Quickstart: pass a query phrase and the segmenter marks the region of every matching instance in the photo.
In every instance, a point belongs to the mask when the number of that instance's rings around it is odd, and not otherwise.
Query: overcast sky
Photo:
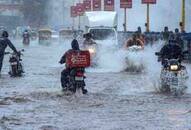
[[[151,30],[153,30],[158,31],[163,30],[164,26],[169,26],[170,29],[174,30],[174,28],[179,27],[179,23],[181,19],[181,0],[157,0],[157,4],[155,5],[151,5],[150,11],[151,25]],[[146,5],[142,5],[141,2],[141,0],[133,0],[133,7],[132,9],[128,9],[128,30],[134,30],[138,27],[136,26],[140,26],[144,29],[145,29],[144,25],[146,21]],[[186,27],[187,31],[191,31],[191,0],[186,0],[186,12],[187,10],[186,17]],[[116,0],[116,10],[121,13],[118,13],[119,19],[119,28],[121,31],[122,27],[123,19],[124,17],[123,10],[119,8],[119,1],[121,0]]]
[[[163,30],[164,26],[169,26],[170,29],[173,30],[178,27],[179,27],[179,23],[181,19],[181,0],[157,0],[157,4],[155,5],[151,5],[150,8],[150,14],[151,30],[155,31],[159,31]],[[146,21],[146,5],[141,4],[141,0],[133,0],[133,8],[127,10],[128,30],[136,30],[138,26],[141,26],[143,30],[145,30],[145,26],[144,25]],[[54,9],[54,13],[52,14],[50,13],[52,23],[56,24],[57,23],[61,24],[63,21],[65,26],[71,26],[72,21],[70,21],[70,4],[71,6],[73,0],[57,0],[55,4],[55,0],[52,0],[52,1],[51,5],[58,6],[56,7],[61,9],[58,9]],[[116,6],[115,4],[115,9],[118,13],[118,19],[119,17],[118,26],[119,24],[118,29],[121,30],[123,29],[122,25],[124,21],[124,13],[123,9],[120,9],[120,5],[119,4],[120,0],[115,0]],[[186,29],[187,31],[191,31],[191,0],[186,0],[186,12],[187,10],[186,17]],[[63,8],[63,4],[61,4],[61,1],[63,2],[64,1],[64,5],[65,7],[64,11],[61,8],[61,5]],[[62,10],[65,14],[61,15]],[[77,20],[79,19],[76,19],[76,23],[78,23]],[[80,0],[75,0],[78,1]]]

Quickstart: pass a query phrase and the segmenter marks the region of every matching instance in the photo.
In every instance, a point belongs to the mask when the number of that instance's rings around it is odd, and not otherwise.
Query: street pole
[[[105,0],[101,0],[101,11],[104,11],[104,3],[105,5],[104,1]]]
[[[150,13],[149,10],[150,12],[149,5],[150,4],[147,4],[147,21],[146,32],[149,32],[150,30]]]
[[[81,28],[81,16],[79,14],[79,18],[78,29],[79,31]],[[81,3],[81,0],[79,0],[79,3]]]
[[[185,0],[182,0],[182,21],[181,19],[182,23],[181,30],[182,32],[185,31]]]
[[[72,30],[74,30],[75,22],[75,17],[73,17],[72,20]],[[74,5],[74,0],[73,1],[73,7]]]
[[[78,30],[82,29],[81,28],[81,16],[79,14],[79,19]]]
[[[75,22],[74,16],[72,19],[73,25],[72,26],[72,30],[74,30]]]
[[[127,8],[124,8],[124,32],[128,31],[127,30]]]

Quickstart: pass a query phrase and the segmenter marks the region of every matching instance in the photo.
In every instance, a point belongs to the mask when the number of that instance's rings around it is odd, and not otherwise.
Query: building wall
[[[20,26],[23,22],[23,14],[21,10],[23,2],[23,0],[0,0],[0,26],[4,26],[9,30],[14,29],[16,26]]]

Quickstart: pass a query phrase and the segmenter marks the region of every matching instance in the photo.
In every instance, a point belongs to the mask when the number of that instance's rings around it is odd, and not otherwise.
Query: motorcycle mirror
[[[190,52],[188,51],[183,51],[183,54],[188,54]]]
[[[160,52],[155,52],[155,55],[158,56],[160,55]]]

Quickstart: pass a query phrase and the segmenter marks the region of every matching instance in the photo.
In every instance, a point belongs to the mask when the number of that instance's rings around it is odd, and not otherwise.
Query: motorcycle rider
[[[138,40],[139,38],[144,44],[145,42],[145,37],[143,33],[142,34],[142,30],[140,26],[137,28],[137,33],[136,31],[137,35]]]
[[[29,44],[30,42],[30,35],[28,31],[29,30],[25,30],[23,34],[23,44]]]
[[[175,41],[176,40],[178,45],[182,48],[184,48],[184,42],[182,38],[180,33],[176,33],[178,34],[175,33]]]
[[[67,86],[68,80],[67,76],[70,74],[71,69],[70,68],[66,66],[66,67],[61,73],[61,83],[63,90],[65,90]],[[60,61],[58,62],[61,64],[67,63],[66,62],[66,58],[67,54],[73,51],[80,50],[78,42],[76,39],[74,39],[71,44],[72,49],[71,49],[66,52],[65,53],[62,57]],[[84,88],[82,88],[83,95],[84,93],[85,95],[88,91]]]
[[[167,42],[169,40],[170,34],[168,27],[166,27],[168,26],[164,27],[164,31],[162,33],[162,39]]]
[[[173,40],[169,40],[168,44],[165,44],[160,51],[161,61],[162,59],[162,64],[165,68],[167,64],[166,63],[165,59],[179,59],[179,62],[181,62],[183,56],[182,54],[182,50],[180,46],[178,45],[177,41],[172,39]]]
[[[1,72],[1,71],[3,63],[4,56],[5,50],[7,47],[8,46],[17,54],[19,55],[19,53],[12,43],[9,39],[9,37],[8,39],[9,35],[7,31],[3,31],[2,34],[1,38],[0,39],[0,74]]]
[[[140,37],[137,36],[137,34],[133,34],[132,38],[128,39],[125,45],[125,48],[127,48],[135,45],[140,46],[143,48],[144,46],[144,44],[142,40],[138,38]]]
[[[84,34],[85,41],[84,39],[83,45],[84,47],[89,46],[96,44],[96,43],[92,38],[92,34],[90,33],[86,33],[88,34]]]

